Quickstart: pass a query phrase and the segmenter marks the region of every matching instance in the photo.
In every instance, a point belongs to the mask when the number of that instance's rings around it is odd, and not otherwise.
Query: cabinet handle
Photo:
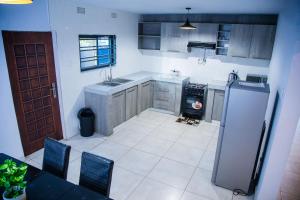
[[[132,92],[136,90],[136,88],[132,88],[134,89],[128,89],[127,92],[128,93]]]
[[[113,97],[118,97],[124,95],[124,92],[119,93],[115,94],[114,93]]]
[[[51,85],[50,91],[51,89],[53,97],[53,98],[57,98],[57,93],[56,84],[54,81]]]
[[[166,50],[169,52],[181,52],[178,50]]]
[[[143,83],[142,86],[145,87],[151,84],[148,82],[147,83]]]

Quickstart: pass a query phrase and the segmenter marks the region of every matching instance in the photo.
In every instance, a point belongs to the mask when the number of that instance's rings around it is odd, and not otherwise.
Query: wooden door
[[[228,55],[235,57],[240,57],[247,58],[249,57],[251,42],[252,37],[253,27],[252,25],[242,24],[234,24],[232,27],[231,33],[230,36],[230,43]]]
[[[44,146],[44,141],[45,137],[50,137],[56,139],[63,139],[62,132],[60,115],[58,99],[56,87],[56,80],[54,59],[52,43],[52,37],[50,32],[15,32],[3,31],[3,38],[9,75],[18,124],[19,129],[24,152],[26,156],[40,149]]]

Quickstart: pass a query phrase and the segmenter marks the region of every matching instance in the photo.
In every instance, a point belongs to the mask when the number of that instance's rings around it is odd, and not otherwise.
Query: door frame
[[[51,44],[53,56],[52,61],[53,59],[54,71],[54,75],[56,83],[57,107],[59,119],[58,118],[59,124],[59,128],[58,128],[61,133],[62,139],[66,138],[66,134],[65,131],[66,127],[64,117],[64,112],[62,101],[62,93],[61,86],[60,69],[58,59],[58,53],[57,36],[56,32],[52,31],[33,31],[5,30],[1,30],[1,36],[3,40],[3,49],[6,65],[9,78],[9,81],[11,92],[14,108],[14,112],[15,114],[19,132],[20,141],[22,146],[23,154],[26,155],[25,152],[24,143],[23,145],[24,140],[25,140],[23,135],[20,130],[22,128],[19,122],[20,118],[17,113],[18,113],[17,109],[20,109],[18,103],[14,101],[17,97],[17,93],[16,95],[14,91],[16,88],[15,83],[12,82],[11,79],[12,74],[9,69],[9,62],[7,58],[6,51],[4,32],[13,32],[28,33],[32,32],[33,33],[50,33],[51,35]]]

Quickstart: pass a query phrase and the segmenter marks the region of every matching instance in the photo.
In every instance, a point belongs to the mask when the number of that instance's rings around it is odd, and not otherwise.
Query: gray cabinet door
[[[222,114],[223,110],[224,98],[224,91],[219,90],[215,90],[213,106],[212,115],[212,120],[221,121]]]
[[[252,25],[242,24],[234,24],[233,26],[232,24],[232,29],[230,34],[230,38],[228,54],[229,56],[238,57],[242,57],[247,58],[249,57],[251,42],[252,37],[253,27]]]
[[[253,32],[251,46],[250,52],[250,56],[251,58],[262,59],[271,59],[273,48],[274,40],[275,38],[276,26],[272,25],[253,25]]]
[[[171,112],[175,112],[175,97],[176,85],[172,83],[171,83],[156,81],[155,83],[154,90],[154,94],[153,107],[159,109],[166,110]]]
[[[197,28],[198,29],[189,31],[188,41],[192,41],[208,42],[212,42],[216,43],[217,38],[218,28],[219,24],[205,23],[196,23],[192,25],[195,25]]]
[[[153,103],[153,88],[152,83],[151,81],[147,81],[149,82],[142,83],[141,94],[141,111],[143,111],[151,107],[152,107]]]
[[[162,23],[161,28],[161,49],[162,51],[173,52],[187,52],[188,36],[188,31],[180,29],[179,26],[182,24],[178,23]]]
[[[112,126],[115,127],[124,122],[126,118],[125,115],[125,107],[126,109],[125,100],[125,91],[121,91],[121,92],[116,93],[112,95],[112,112],[111,116]]]
[[[137,86],[135,86],[126,90],[126,120],[127,120],[133,117],[137,114]]]

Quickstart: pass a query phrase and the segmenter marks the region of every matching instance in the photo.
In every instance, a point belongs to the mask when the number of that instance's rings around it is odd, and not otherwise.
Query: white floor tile
[[[142,180],[143,178],[143,176],[138,175],[127,170],[114,166],[113,173],[112,181],[111,186],[110,197],[117,200],[121,200],[126,199],[131,192],[135,189]]]
[[[71,148],[69,162],[73,161],[79,158],[81,158],[81,154],[83,154],[81,152],[73,148]]]
[[[201,196],[185,191],[182,197],[181,196],[181,200],[210,200],[209,198]]]
[[[177,141],[179,137],[183,134],[183,130],[179,129],[172,128],[163,126],[160,126],[158,127],[152,131],[151,135],[155,136],[159,138],[175,142],[176,141]]]
[[[159,160],[161,158],[152,154],[147,153],[133,149],[132,149],[119,160],[116,164],[121,167],[123,168],[139,174],[142,175],[147,175],[153,168],[157,163]]]
[[[128,200],[179,200],[183,192],[182,190],[179,190],[172,187],[147,178],[143,181],[129,197]]]
[[[184,144],[191,147],[198,148],[204,150],[206,150],[209,144],[212,139],[212,138],[205,135],[199,134],[189,133],[185,133],[179,138],[177,142],[181,144]]]
[[[42,169],[42,164],[34,161],[35,160],[25,160],[26,163],[35,167],[39,169]]]
[[[67,180],[75,184],[78,184],[79,183],[79,179],[81,164],[81,158],[77,158],[79,159],[74,160],[69,163],[67,178]]]
[[[38,157],[43,157],[44,153],[44,148],[41,149],[27,156],[26,155],[26,159],[32,159]]]
[[[130,147],[124,145],[109,141],[106,141],[97,146],[93,149],[87,152],[89,152],[103,157],[116,161],[119,159],[129,151]]]
[[[166,153],[173,143],[173,142],[155,137],[153,136],[148,136],[141,140],[141,142],[137,144],[134,148],[140,150],[150,153],[160,156],[162,156],[166,154]]]
[[[220,187],[218,187],[211,183],[211,171],[206,170],[198,168],[192,178],[189,184],[188,183],[187,191],[194,193],[201,196],[206,197],[213,200],[231,200],[232,198],[232,191],[224,189]]]
[[[60,141],[66,144],[69,145],[73,148],[80,152],[90,150],[96,146],[97,145],[105,141],[105,138],[99,134],[96,134],[92,137],[83,137],[79,135],[77,135],[69,139],[64,140]]]
[[[156,180],[161,182],[183,190],[185,189],[195,169],[195,167],[174,161],[166,159],[162,159],[155,167],[148,176],[148,177]]]
[[[76,184],[79,182],[81,159],[81,155],[83,151],[89,152],[115,161],[111,189],[111,198],[118,200],[203,200],[228,200],[232,198],[231,191],[223,189],[211,184],[211,174],[217,142],[219,125],[201,121],[198,126],[192,126],[176,122],[178,117],[149,109],[123,123],[114,129],[113,135],[105,137],[95,133],[92,137],[85,138],[77,135],[67,140],[60,141],[72,146],[71,151],[67,180]],[[42,168],[43,149],[21,160],[39,168]],[[232,199],[250,200],[251,198],[237,196]]]
[[[203,169],[209,170],[212,171],[213,169],[215,157],[215,151],[211,151],[207,150],[203,155],[203,157],[202,157],[198,166]]]
[[[131,147],[135,146],[138,143],[145,137],[145,134],[135,132],[131,130],[125,129],[123,130],[121,130],[111,136],[108,140],[121,144]]]
[[[189,146],[177,143],[175,143],[168,151],[164,157],[169,158],[169,159],[185,163],[193,166],[197,166],[204,152],[205,151],[196,148],[190,147]]]

